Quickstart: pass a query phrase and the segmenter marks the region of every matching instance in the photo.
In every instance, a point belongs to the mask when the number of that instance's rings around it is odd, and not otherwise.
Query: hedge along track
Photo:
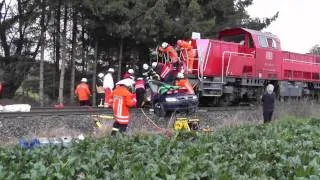
[[[59,109],[51,107],[37,107],[31,108],[31,112],[0,112],[0,116],[5,117],[19,117],[28,116],[26,117],[35,116],[57,116],[78,115],[89,115],[106,114],[111,115],[113,114],[112,109],[108,108],[101,108],[88,106],[84,107],[69,106]],[[213,111],[248,111],[256,109],[256,107],[252,106],[236,106],[232,107],[201,107],[197,109],[196,114],[200,114]],[[141,113],[145,116],[148,117],[149,112],[149,108],[133,108],[129,111],[132,113]]]

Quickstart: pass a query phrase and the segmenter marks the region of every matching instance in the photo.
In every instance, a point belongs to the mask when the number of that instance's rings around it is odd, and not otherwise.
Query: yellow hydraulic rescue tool
[[[197,118],[188,118],[190,119],[183,117],[178,117],[175,122],[174,127],[175,130],[180,131],[196,131],[200,130],[199,123],[199,119]]]
[[[97,127],[98,128],[102,127],[103,123],[102,121],[105,120],[105,121],[109,120],[113,120],[114,118],[113,116],[107,115],[92,115],[94,121]]]

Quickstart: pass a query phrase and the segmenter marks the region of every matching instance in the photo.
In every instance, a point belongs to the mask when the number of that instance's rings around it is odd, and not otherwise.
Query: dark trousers
[[[264,111],[263,114],[264,119],[264,123],[267,123],[271,121],[273,113],[273,111]]]
[[[136,93],[137,103],[137,107],[140,108],[142,107],[144,101],[145,89],[141,88],[137,88],[139,89],[136,89]]]
[[[105,96],[104,98],[105,94],[106,93],[97,93],[97,95],[96,99],[97,105],[104,105],[104,100]]]
[[[80,100],[79,102],[80,106],[89,106],[90,104],[89,100]]]
[[[126,131],[128,125],[126,124],[119,124],[118,121],[115,121],[113,125],[112,131],[111,134],[113,136],[117,134],[118,132],[122,133]]]

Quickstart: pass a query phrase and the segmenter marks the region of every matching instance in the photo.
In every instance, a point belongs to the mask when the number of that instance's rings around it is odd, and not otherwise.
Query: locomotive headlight
[[[176,102],[177,100],[177,98],[171,97],[167,97],[169,98],[165,98],[166,102]]]

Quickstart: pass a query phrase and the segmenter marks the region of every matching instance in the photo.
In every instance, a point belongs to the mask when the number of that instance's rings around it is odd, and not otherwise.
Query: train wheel
[[[219,105],[222,106],[227,106],[231,105],[230,95],[223,95],[219,100]]]

